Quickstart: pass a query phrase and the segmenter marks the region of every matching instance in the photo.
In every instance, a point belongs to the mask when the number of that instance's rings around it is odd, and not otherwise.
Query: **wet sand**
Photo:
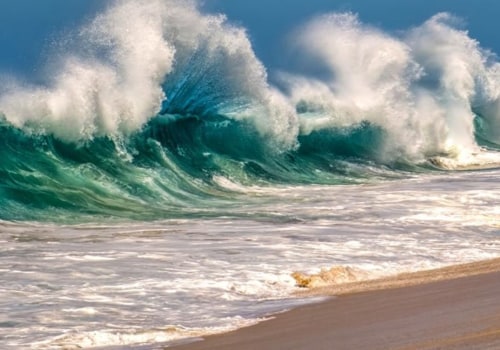
[[[300,350],[304,349],[319,350],[369,349],[374,350],[474,350],[500,350],[500,259],[494,260],[411,274],[405,274],[382,280],[350,284],[334,287],[326,287],[304,292],[307,295],[338,295],[324,302],[303,306],[278,315],[269,320],[256,325],[221,335],[208,336],[205,340],[169,348],[181,350]]]

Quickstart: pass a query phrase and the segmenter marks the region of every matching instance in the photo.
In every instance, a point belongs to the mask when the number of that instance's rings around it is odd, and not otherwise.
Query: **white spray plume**
[[[249,119],[264,136],[268,136],[279,149],[288,149],[294,145],[298,131],[294,109],[283,96],[268,85],[266,69],[255,56],[245,30],[228,24],[225,17],[220,15],[205,15],[200,12],[195,1],[166,0],[121,0],[114,3],[70,39],[87,48],[84,54],[78,51],[64,53],[46,87],[15,86],[0,96],[0,113],[13,125],[37,132],[52,134],[66,141],[80,141],[103,135],[128,134],[139,129],[160,111],[163,101],[170,96],[165,96],[162,85],[168,79],[184,79],[172,73],[186,69],[182,65],[189,65],[189,59],[202,49],[204,62],[198,62],[199,66],[195,67],[202,75],[209,71],[225,70],[228,75],[208,78],[223,81],[219,86],[226,86],[226,94],[222,93],[223,97],[235,100],[241,99],[245,101],[244,110],[220,106],[214,106],[227,116],[242,119]],[[222,92],[214,90],[207,92],[216,96]]]
[[[80,57],[75,53],[67,53],[61,58],[57,69],[46,87],[18,87],[0,97],[0,109],[9,122],[19,127],[27,126],[38,132],[50,133],[62,139],[72,141],[90,138],[96,135],[131,132],[141,126],[149,117],[157,112],[164,97],[161,85],[163,78],[172,68],[175,50],[162,36],[162,15],[166,9],[164,3],[156,1],[136,3],[132,1],[123,1],[117,6],[112,6],[82,29],[73,39],[78,40],[84,45],[107,51],[106,57]]]
[[[318,17],[306,25],[295,38],[303,55],[326,69],[326,74],[321,78],[288,73],[284,78],[288,92],[287,97],[267,83],[267,70],[256,57],[245,30],[229,24],[224,16],[201,14],[196,1],[166,0],[121,0],[114,3],[71,38],[88,50],[69,50],[59,57],[52,77],[45,86],[28,87],[19,85],[0,93],[0,114],[13,125],[37,132],[52,134],[66,141],[78,141],[104,135],[129,134],[138,130],[161,110],[163,100],[187,113],[203,113],[203,108],[236,119],[251,122],[271,146],[280,151],[291,149],[297,145],[297,136],[326,128],[352,128],[366,121],[385,131],[386,139],[379,153],[379,161],[403,159],[418,161],[439,155],[449,155],[464,163],[482,151],[475,141],[474,128],[474,112],[479,112],[487,126],[484,137],[497,144],[500,139],[500,65],[492,54],[482,49],[466,32],[455,27],[453,16],[439,13],[420,26],[396,36],[363,24],[354,14],[331,14]]]
[[[287,74],[283,78],[288,85],[291,100],[297,105],[306,107],[300,118],[302,133],[306,134],[318,129],[354,127],[365,120],[385,130],[387,138],[379,160],[390,160],[404,158],[418,161],[432,155],[447,154],[464,160],[481,151],[475,140],[472,109],[475,104],[489,106],[488,116],[491,124],[498,123],[499,87],[498,63],[491,62],[489,53],[481,49],[477,42],[468,37],[466,32],[453,27],[454,18],[447,14],[438,14],[423,24],[398,37],[384,33],[379,30],[362,24],[354,13],[324,15],[315,19],[306,25],[298,36],[299,46],[306,56],[325,67],[329,74],[319,78]]]

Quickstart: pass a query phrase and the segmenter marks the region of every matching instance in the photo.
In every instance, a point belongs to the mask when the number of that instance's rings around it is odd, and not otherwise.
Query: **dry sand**
[[[271,319],[256,325],[225,334],[210,336],[201,341],[174,347],[179,350],[310,350],[342,350],[346,349],[393,350],[475,350],[500,350],[500,259],[463,265],[438,270],[401,275],[386,279],[361,283],[352,283],[335,287],[327,287],[304,292],[309,295],[335,295],[339,296],[323,302],[304,306],[278,315]]]

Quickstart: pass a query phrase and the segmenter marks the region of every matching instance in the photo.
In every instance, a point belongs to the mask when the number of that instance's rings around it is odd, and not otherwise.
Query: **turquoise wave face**
[[[300,138],[301,146],[291,152],[279,153],[270,148],[251,124],[232,120],[221,116],[205,117],[166,114],[154,118],[140,131],[126,138],[103,137],[79,143],[69,143],[52,136],[26,133],[5,123],[1,126],[0,176],[3,180],[0,189],[0,218],[7,220],[65,220],[93,215],[137,219],[155,219],[179,216],[212,206],[219,200],[221,205],[229,201],[234,194],[214,182],[214,177],[223,177],[243,185],[263,185],[321,183],[347,183],[375,175],[373,170],[363,169],[363,163],[370,164],[381,132],[366,125],[350,130],[316,133]],[[368,143],[373,147],[367,151]]]
[[[326,129],[301,136],[297,147],[287,152],[277,152],[269,146],[252,124],[233,120],[220,116],[206,117],[165,114],[153,119],[140,131],[126,138],[102,137],[79,143],[68,143],[52,136],[27,133],[4,122],[1,126],[0,153],[0,220],[37,220],[75,223],[87,220],[110,219],[153,220],[198,215],[217,215],[227,207],[242,199],[241,188],[255,186],[269,187],[314,184],[327,184],[334,185],[404,177],[411,173],[432,171],[438,169],[430,162],[415,164],[399,161],[388,164],[379,162],[379,154],[384,148],[385,131],[367,123],[345,129]],[[236,192],[220,183],[221,177],[241,186]]]
[[[363,131],[353,131],[353,136],[339,135],[330,139],[325,135],[312,135],[303,140],[304,146],[288,153],[276,153],[268,148],[252,125],[238,122],[218,116],[208,120],[195,116],[164,115],[154,118],[140,131],[126,138],[103,137],[80,143],[68,143],[51,136],[27,133],[5,123],[1,124],[0,157],[0,218],[4,220],[20,220],[79,221],[89,216],[118,217],[143,220],[176,217],[219,204],[224,206],[236,196],[213,179],[221,176],[243,185],[264,185],[314,183],[345,183],[364,176],[363,171],[349,171],[346,159],[351,157],[353,162],[370,162],[369,158],[362,159],[364,150]],[[340,146],[341,153],[320,153],[314,148],[322,146],[317,138]]]

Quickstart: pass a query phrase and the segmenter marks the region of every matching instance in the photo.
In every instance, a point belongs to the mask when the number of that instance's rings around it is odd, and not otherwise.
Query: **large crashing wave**
[[[251,118],[262,133],[273,135],[288,146],[292,142],[284,129],[293,127],[289,119],[295,118],[292,107],[267,85],[265,69],[255,56],[244,30],[227,24],[223,16],[201,15],[192,1],[128,1],[117,2],[68,40],[78,41],[72,45],[83,48],[56,58],[55,70],[45,87],[27,87],[15,86],[0,98],[0,109],[12,125],[53,135],[67,141],[87,140],[97,136],[122,134],[127,135],[138,130],[159,112],[164,100],[168,101],[171,109],[181,113],[203,113],[207,111],[223,112],[237,119]]]
[[[327,73],[320,79],[287,74],[282,78],[287,82],[291,99],[301,112],[301,131],[306,134],[325,129],[343,129],[367,122],[384,130],[386,137],[378,154],[378,160],[385,162],[400,158],[418,162],[439,155],[447,155],[456,159],[459,163],[472,161],[471,157],[481,152],[475,138],[474,119],[479,115],[488,128],[481,136],[498,145],[500,136],[498,108],[500,93],[500,66],[493,54],[480,48],[478,43],[467,36],[467,32],[455,29],[452,25],[455,19],[447,14],[438,14],[419,27],[409,30],[399,38],[361,24],[356,16],[351,14],[333,14],[320,17],[308,24],[299,35],[298,44],[302,51],[324,67]]]
[[[0,97],[1,130],[0,167],[0,219],[36,219],[48,217],[48,211],[78,217],[84,214],[155,219],[197,209],[206,215],[217,197],[223,203],[227,198],[224,178],[245,185],[279,183],[339,183],[411,169],[433,166],[447,167],[497,165],[500,140],[500,65],[493,54],[483,49],[462,30],[455,28],[453,16],[441,14],[397,37],[362,24],[354,14],[330,14],[314,19],[297,32],[297,51],[302,58],[323,71],[320,76],[295,72],[281,73],[281,91],[268,83],[266,70],[253,51],[245,30],[230,24],[223,15],[202,14],[194,1],[127,0],[116,2],[65,41],[73,43],[61,53],[55,53],[48,65],[46,84],[34,86],[4,80]]]

